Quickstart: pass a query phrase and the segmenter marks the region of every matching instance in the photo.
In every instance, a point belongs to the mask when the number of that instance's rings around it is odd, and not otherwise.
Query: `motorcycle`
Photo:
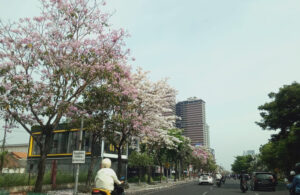
[[[113,194],[120,195],[125,195],[124,189],[126,184],[124,183],[120,184],[121,185],[114,184],[114,191],[112,193],[109,191],[105,189],[98,188],[94,188],[92,189],[92,193],[90,194],[95,195],[109,195]],[[120,181],[124,181],[125,178],[123,177],[121,177]]]
[[[221,180],[223,184],[225,184],[226,178],[224,175]]]
[[[110,191],[104,189],[98,188],[93,188],[92,191],[92,193],[90,194],[95,195],[111,195]]]
[[[95,195],[110,195],[113,193],[110,193],[110,191],[104,189],[98,188],[93,188],[92,191],[92,193],[90,194]],[[121,183],[121,185],[116,185],[115,183],[114,191],[113,191],[114,193],[112,194],[121,195],[125,195],[124,188]]]
[[[217,187],[221,187],[221,183],[222,183],[221,179],[217,179],[216,181]]]
[[[248,191],[248,186],[247,181],[244,180],[240,185],[240,188],[243,193],[246,193],[244,192]]]

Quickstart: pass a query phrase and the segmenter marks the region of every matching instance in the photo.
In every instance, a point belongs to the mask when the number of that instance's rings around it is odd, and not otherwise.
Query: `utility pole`
[[[4,135],[2,142],[2,144],[0,156],[0,173],[2,173],[2,170],[4,165],[5,155],[6,155],[5,152],[5,144],[6,140],[7,128],[7,123],[8,119],[6,116],[5,120]]]
[[[79,169],[79,163],[77,163],[76,166],[76,173],[75,184],[74,195],[77,195],[78,193],[78,185]],[[79,135],[79,139],[78,150],[81,150],[82,144],[83,124],[83,116],[81,119],[81,125]]]

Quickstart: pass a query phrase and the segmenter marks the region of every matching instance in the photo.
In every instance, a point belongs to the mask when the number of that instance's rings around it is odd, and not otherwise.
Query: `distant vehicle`
[[[262,190],[266,189],[268,190],[275,191],[276,184],[277,182],[275,177],[272,173],[268,172],[253,172],[251,179],[250,185],[250,189],[254,191],[255,190],[262,189]]]
[[[213,185],[213,177],[209,174],[201,174],[199,177],[199,185],[204,184],[209,184]]]

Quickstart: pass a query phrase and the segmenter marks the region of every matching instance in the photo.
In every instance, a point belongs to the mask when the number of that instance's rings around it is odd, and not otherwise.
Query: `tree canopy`
[[[281,171],[287,174],[293,167],[295,163],[300,161],[300,91],[300,84],[296,82],[291,84],[282,86],[277,93],[272,92],[268,96],[273,100],[258,107],[261,112],[260,114],[262,118],[260,122],[255,122],[264,129],[271,130],[279,130],[279,132],[272,135],[272,139],[270,139],[268,143],[260,147],[260,159],[270,170],[274,170]]]
[[[260,106],[257,108],[261,111],[260,114],[262,118],[260,122],[255,122],[264,129],[271,130],[280,130],[279,135],[286,135],[287,133],[293,126],[300,127],[300,83],[295,82],[290,85],[285,85],[279,89],[279,92],[275,93],[273,92],[268,95],[273,100]]]
[[[245,156],[238,156],[234,158],[236,158],[233,164],[232,165],[232,171],[236,173],[242,173],[243,171],[248,172],[252,171],[251,170],[251,164],[254,159],[253,158],[251,155],[247,155]]]

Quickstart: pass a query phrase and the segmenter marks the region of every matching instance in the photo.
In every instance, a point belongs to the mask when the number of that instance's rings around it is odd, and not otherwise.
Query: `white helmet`
[[[290,175],[295,175],[295,171],[290,171]]]

